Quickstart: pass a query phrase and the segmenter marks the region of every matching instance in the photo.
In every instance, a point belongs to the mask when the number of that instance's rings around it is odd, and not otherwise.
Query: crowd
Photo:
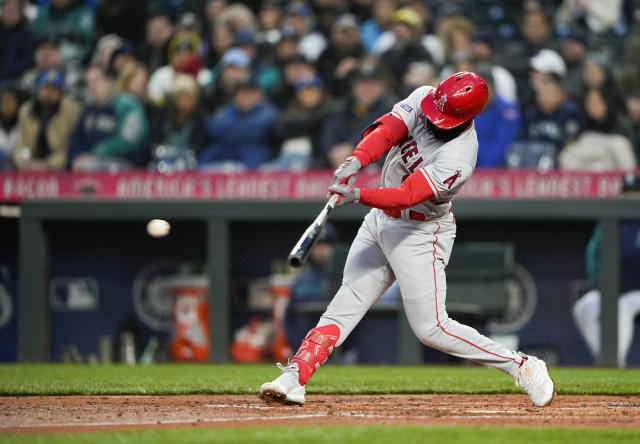
[[[478,168],[513,168],[601,170],[636,169],[640,155],[640,2],[632,0],[526,0],[518,3],[493,0],[319,0],[305,1],[147,0],[2,0],[0,15],[0,169],[23,171],[121,171],[138,168],[161,172],[200,170],[229,172],[256,169],[271,171],[337,167],[352,151],[365,127],[420,85],[433,85],[452,72],[471,70],[483,75],[490,87],[490,101],[475,123],[480,144]]]

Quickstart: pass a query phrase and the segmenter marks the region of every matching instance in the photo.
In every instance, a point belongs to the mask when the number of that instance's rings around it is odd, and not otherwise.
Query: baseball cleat
[[[263,400],[269,402],[274,402],[282,404],[294,404],[303,405],[305,402],[305,390],[304,386],[300,384],[299,379],[298,367],[297,363],[293,363],[286,366],[286,367],[278,363],[278,367],[283,373],[273,381],[261,384],[259,397]]]
[[[553,380],[549,377],[547,364],[542,360],[533,356],[529,356],[519,353],[525,360],[517,372],[515,378],[515,382],[517,386],[523,388],[527,393],[533,403],[537,406],[546,406],[551,402],[555,393]]]

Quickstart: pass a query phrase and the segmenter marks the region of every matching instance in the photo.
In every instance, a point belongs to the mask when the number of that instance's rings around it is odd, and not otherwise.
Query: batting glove
[[[340,165],[334,172],[334,184],[342,184],[353,185],[356,180],[358,171],[361,169],[362,165],[360,161],[356,157],[350,156],[347,160]]]
[[[331,194],[337,194],[341,196],[335,206],[339,206],[351,203],[358,203],[360,199],[360,188],[354,188],[348,185],[342,184],[335,184],[327,188]]]

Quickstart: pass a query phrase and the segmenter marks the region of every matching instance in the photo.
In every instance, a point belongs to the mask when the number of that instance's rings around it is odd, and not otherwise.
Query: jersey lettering
[[[451,188],[458,178],[459,177],[461,176],[461,170],[457,170],[456,169],[455,174],[443,181],[444,184],[448,185],[448,189],[452,189]]]
[[[411,173],[413,173],[417,167],[421,164],[423,160],[422,157],[420,157],[408,168]]]

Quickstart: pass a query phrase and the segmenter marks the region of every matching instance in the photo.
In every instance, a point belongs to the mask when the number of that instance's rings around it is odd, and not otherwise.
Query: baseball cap
[[[382,80],[383,75],[380,69],[373,65],[369,64],[364,64],[356,71],[354,75],[354,79],[358,80],[359,79]]]
[[[566,73],[566,66],[564,61],[560,55],[556,51],[549,49],[541,49],[537,54],[530,59],[530,67],[536,71],[549,74],[553,74],[559,77],[563,77]]]
[[[395,22],[403,23],[407,25],[412,28],[416,28],[422,25],[422,20],[419,14],[411,8],[406,7],[396,10],[392,15],[392,20]]]
[[[250,45],[256,45],[256,40],[254,35],[251,31],[247,30],[240,30],[235,34],[233,42],[233,46]]]
[[[316,74],[317,75],[302,78],[298,80],[295,84],[295,90],[297,91],[309,87],[322,87],[323,83],[322,78]]]
[[[292,2],[287,8],[287,15],[292,15],[307,16],[311,14],[311,9],[306,3],[302,2]]]
[[[63,73],[57,70],[52,69],[44,72],[38,79],[37,83],[39,88],[49,85],[53,86],[61,90],[64,86],[64,78]]]
[[[235,91],[244,90],[253,90],[260,89],[257,79],[254,75],[249,75],[238,81],[235,85]]]
[[[233,66],[241,68],[246,68],[249,66],[250,62],[249,58],[245,51],[239,48],[229,48],[224,54],[222,58],[221,62],[223,66]]]
[[[356,31],[359,27],[356,17],[352,14],[342,14],[336,19],[332,25],[333,29],[351,30],[355,29]]]

